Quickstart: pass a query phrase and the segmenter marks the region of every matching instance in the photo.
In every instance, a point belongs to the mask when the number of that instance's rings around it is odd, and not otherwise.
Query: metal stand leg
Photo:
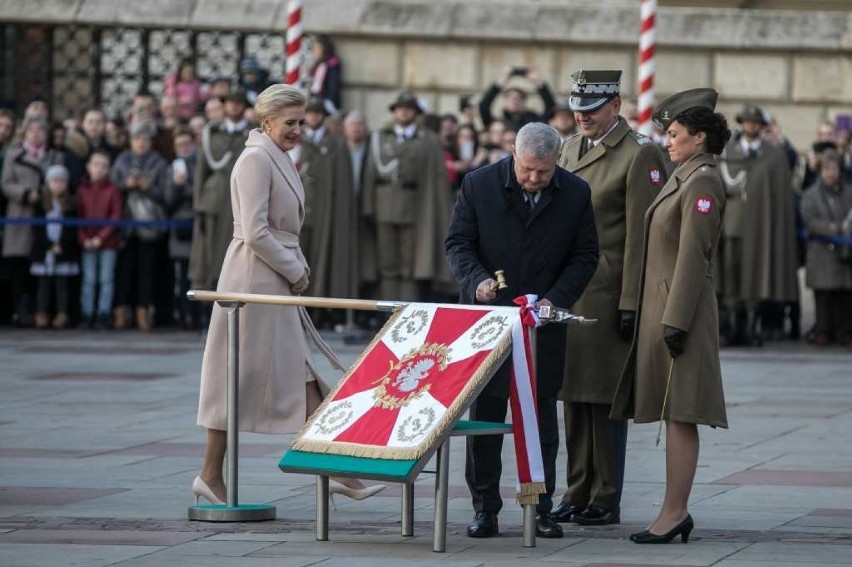
[[[531,504],[527,504],[523,506],[523,546],[529,548],[536,547],[536,520],[535,522],[536,510],[535,505]]]
[[[227,313],[227,336],[228,340],[227,355],[227,435],[226,444],[227,466],[226,471],[227,501],[225,505],[200,505],[189,507],[188,516],[190,520],[221,522],[239,522],[269,520],[275,518],[276,510],[274,506],[261,504],[238,505],[238,431],[239,351],[239,311],[243,304],[236,302],[223,301],[218,303]]]
[[[227,313],[227,332],[228,336],[227,357],[227,401],[228,405],[227,420],[227,446],[226,450],[227,462],[226,477],[227,499],[227,505],[232,508],[238,506],[238,457],[239,443],[238,418],[239,398],[238,394],[239,354],[239,316],[240,304],[226,307]]]
[[[328,541],[329,519],[329,476],[318,476],[316,480],[316,541]]]
[[[413,483],[402,483],[402,512],[401,535],[404,537],[412,537],[414,534],[413,522],[414,524],[414,487]]]
[[[433,551],[441,553],[445,552],[446,548],[446,538],[448,495],[449,458],[450,450],[450,438],[448,437],[438,450],[437,459],[437,468],[435,492],[434,513],[434,524]]]

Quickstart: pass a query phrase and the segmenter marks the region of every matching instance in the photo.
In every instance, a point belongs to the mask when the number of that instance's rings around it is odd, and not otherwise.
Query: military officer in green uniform
[[[372,134],[370,142],[370,159],[365,175],[362,204],[364,214],[377,224],[378,258],[381,298],[389,300],[422,300],[430,291],[429,286],[444,290],[452,281],[443,253],[443,240],[448,228],[452,205],[448,178],[444,163],[442,147],[436,134],[418,125],[417,119],[422,111],[417,97],[409,92],[402,92],[389,108],[394,120]]]
[[[760,321],[758,314],[761,303],[781,305],[798,302],[797,267],[795,225],[795,213],[791,191],[790,171],[783,148],[762,136],[767,124],[763,111],[754,105],[748,105],[735,117],[741,128],[726,145],[719,170],[726,187],[727,203],[720,254],[723,313],[723,328],[728,344],[761,345],[767,321]]]
[[[250,129],[249,123],[244,119],[243,114],[248,103],[244,91],[234,91],[225,98],[225,116],[223,120],[210,123],[204,128],[196,168],[193,207],[195,215],[188,273],[191,284],[195,289],[215,289],[227,249],[233,237],[233,217],[230,190],[230,176],[237,159],[244,149]]]
[[[356,297],[358,293],[356,235],[357,212],[353,187],[352,166],[344,139],[333,132],[325,124],[328,113],[323,100],[313,96],[306,104],[306,126],[299,146],[298,167],[305,193],[305,218],[300,236],[300,243],[311,271],[311,295],[332,297]],[[338,322],[333,318],[341,314],[329,311],[315,312],[318,324]]]
[[[563,388],[565,436],[568,453],[568,489],[553,514],[557,521],[591,525],[619,523],[627,429],[626,421],[609,420],[611,404],[634,331],[645,212],[667,180],[666,160],[661,149],[648,138],[632,130],[620,115],[620,70],[580,70],[574,74],[569,104],[580,131],[563,144],[559,165],[582,178],[590,185],[600,247],[599,263],[595,274],[574,308],[579,314],[600,320],[596,327],[568,330]]]

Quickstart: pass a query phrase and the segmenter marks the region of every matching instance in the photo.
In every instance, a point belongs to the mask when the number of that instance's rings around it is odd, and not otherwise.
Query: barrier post
[[[237,301],[217,301],[218,305],[227,312],[227,445],[226,449],[227,461],[226,479],[227,499],[226,504],[212,504],[191,506],[188,510],[188,520],[216,522],[241,522],[271,520],[276,518],[276,506],[264,504],[239,504],[238,499],[238,414],[239,402],[238,398],[239,386],[239,321],[240,309],[245,305]]]

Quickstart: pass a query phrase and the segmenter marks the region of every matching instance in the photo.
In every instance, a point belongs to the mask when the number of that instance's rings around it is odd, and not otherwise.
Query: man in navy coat
[[[526,294],[538,294],[540,304],[569,309],[582,294],[597,266],[599,249],[589,187],[586,182],[556,165],[561,143],[558,132],[547,124],[531,123],[519,130],[512,156],[466,175],[456,203],[445,246],[450,269],[461,290],[461,303],[473,304],[513,305],[513,298]],[[554,538],[562,537],[562,529],[549,516],[555,484],[555,464],[559,443],[556,403],[564,366],[565,326],[553,324],[540,328],[537,341],[537,397],[540,436],[547,492],[541,496],[537,511],[537,536]],[[498,533],[497,515],[502,507],[500,488],[502,435],[468,437],[466,475],[476,515],[467,532],[470,537],[490,537]],[[507,415],[510,372],[506,362],[470,408],[470,419],[503,423]],[[495,270],[503,270],[508,289],[498,290],[494,275]]]

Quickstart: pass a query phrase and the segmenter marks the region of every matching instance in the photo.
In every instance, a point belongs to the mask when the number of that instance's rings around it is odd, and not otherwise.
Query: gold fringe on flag
[[[516,499],[519,505],[523,505],[532,504],[537,505],[539,502],[539,495],[546,493],[546,487],[545,482],[529,482],[520,484],[520,491],[517,495]]]

